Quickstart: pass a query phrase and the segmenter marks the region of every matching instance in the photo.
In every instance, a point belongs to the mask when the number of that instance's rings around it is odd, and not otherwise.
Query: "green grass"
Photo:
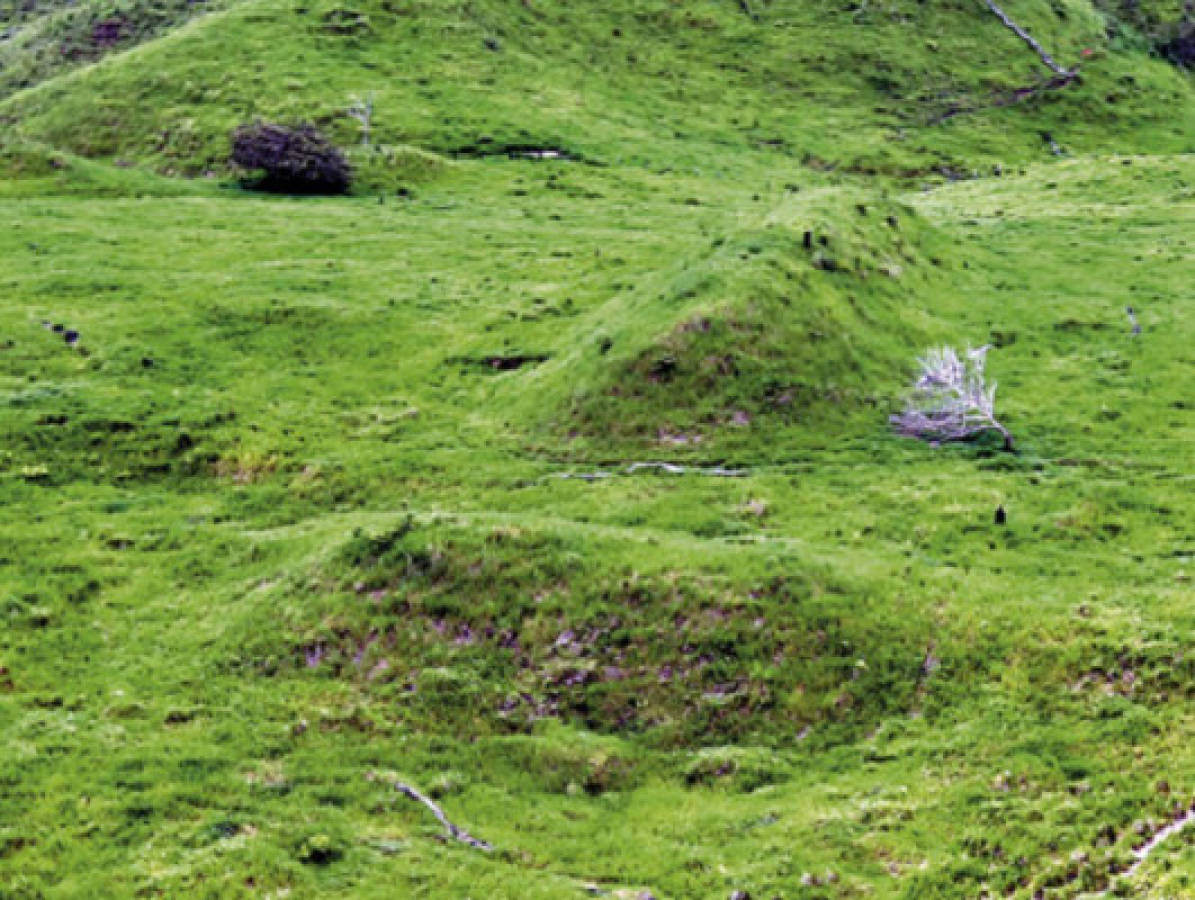
[[[571,897],[590,889],[665,897],[1065,897],[1105,887],[1140,835],[1195,791],[1191,728],[1192,404],[1185,387],[1195,326],[1185,313],[1193,214],[1188,77],[1131,46],[1105,43],[1101,14],[1085,3],[1009,4],[1065,60],[1094,45],[1082,82],[1062,92],[931,123],[947,103],[985,101],[1034,78],[1034,58],[977,5],[764,3],[631,4],[233,4],[92,66],[56,74],[1,101],[0,259],[0,504],[0,896]],[[350,95],[376,92],[378,152],[354,148],[360,187],[345,199],[267,197],[240,190],[225,167],[228,130],[250,116],[315,119],[351,145]],[[987,441],[936,448],[892,435],[887,424],[926,346],[985,344],[1017,455]],[[1181,897],[1192,891],[1190,836],[1173,837],[1119,895]],[[390,788],[396,778],[420,786],[495,853],[443,841],[431,814]],[[624,471],[648,460],[743,467],[737,478]],[[579,158],[538,162],[493,151],[515,143],[566,147]],[[45,324],[79,330],[75,349]],[[1054,159],[1041,130],[1069,151]],[[1129,303],[1145,330],[1129,335]]]

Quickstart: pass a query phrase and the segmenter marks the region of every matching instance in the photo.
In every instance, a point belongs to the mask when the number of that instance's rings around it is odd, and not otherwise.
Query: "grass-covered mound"
[[[787,573],[779,567],[750,581],[698,572],[640,574],[628,566],[603,563],[603,557],[618,557],[617,541],[605,552],[600,538],[524,532],[513,525],[478,531],[406,524],[380,533],[359,532],[319,570],[303,574],[277,592],[295,631],[290,655],[269,652],[261,664],[272,671],[314,669],[358,686],[371,703],[393,703],[405,725],[467,735],[529,731],[536,721],[554,718],[597,732],[641,735],[653,745],[682,747],[742,740],[787,745],[797,733],[825,746],[862,732],[898,710],[906,713],[916,704],[927,649],[934,641],[926,609],[893,605],[859,616],[871,604],[868,587],[842,585],[826,566]]]
[[[816,191],[807,200],[793,184],[788,193],[754,228],[715,238],[694,259],[683,259],[650,276],[601,309],[592,330],[559,368],[574,389],[554,426],[602,446],[612,441],[650,447],[652,451],[699,455],[751,446],[750,432],[794,425],[790,440],[841,440],[860,415],[874,421],[904,388],[911,346],[925,346],[943,333],[940,316],[957,305],[946,269],[962,267],[960,248],[934,233],[910,207],[866,194]]]

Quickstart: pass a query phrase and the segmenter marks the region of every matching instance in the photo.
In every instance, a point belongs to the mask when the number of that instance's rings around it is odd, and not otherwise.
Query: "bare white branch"
[[[443,825],[449,836],[470,846],[480,850],[488,852],[493,850],[493,846],[485,841],[472,837],[468,832],[451,822],[446,816],[440,806],[431,799],[412,786],[402,782],[394,782],[395,790],[407,797],[421,803],[429,808],[438,821]]]
[[[350,117],[357,119],[361,126],[362,145],[367,147],[370,145],[371,133],[371,125],[374,106],[374,96],[371,92],[364,101],[356,97],[352,97],[352,104],[347,111]]]
[[[900,433],[934,443],[967,440],[985,431],[994,430],[1003,436],[1005,450],[1013,450],[1013,437],[996,418],[994,412],[996,383],[985,384],[984,367],[990,344],[977,349],[968,349],[962,359],[951,346],[933,349],[917,360],[922,367],[905,410],[890,417],[891,423]]]

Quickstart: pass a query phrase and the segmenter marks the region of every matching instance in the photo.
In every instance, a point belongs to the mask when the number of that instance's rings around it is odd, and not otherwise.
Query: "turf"
[[[1085,61],[1077,83],[1006,104],[1010,92],[1037,79],[1035,58],[979,4],[534,3],[235,3],[178,20],[166,9],[100,61],[38,70],[34,36],[69,12],[41,3],[9,12],[25,42],[3,47],[34,78],[2,99],[0,342],[0,895],[225,896],[770,897],[1173,896],[1195,892],[1189,834],[1172,837],[1130,878],[1117,878],[1137,844],[1195,792],[1190,730],[1191,404],[1186,388],[1192,183],[1190,76],[1148,50],[1179,14],[1160,3],[1129,14],[1084,3],[1008,3],[1066,61]],[[1017,454],[989,441],[934,447],[890,433],[919,352],[940,344],[993,345],[988,365]],[[230,128],[251,117],[315,120],[351,151],[359,182],[347,198],[277,198],[244,190],[226,161]],[[493,853],[445,839],[429,811],[392,790],[395,779],[419,786]],[[346,106],[372,92],[378,113],[366,148]],[[686,474],[627,468],[636,461],[686,464]],[[561,159],[528,159],[527,148],[563,150]]]

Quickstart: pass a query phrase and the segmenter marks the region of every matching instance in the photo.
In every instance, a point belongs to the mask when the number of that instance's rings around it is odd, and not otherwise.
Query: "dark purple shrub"
[[[1188,23],[1182,23],[1171,37],[1159,47],[1164,56],[1177,65],[1188,68],[1195,67],[1195,25]]]
[[[95,23],[92,28],[91,41],[98,48],[109,48],[115,45],[128,35],[125,21],[119,17],[111,17]]]
[[[287,126],[259,122],[239,127],[232,136],[232,162],[245,169],[264,171],[264,176],[252,184],[257,189],[281,193],[320,194],[341,194],[348,191],[352,180],[351,168],[343,153],[311,124]]]

